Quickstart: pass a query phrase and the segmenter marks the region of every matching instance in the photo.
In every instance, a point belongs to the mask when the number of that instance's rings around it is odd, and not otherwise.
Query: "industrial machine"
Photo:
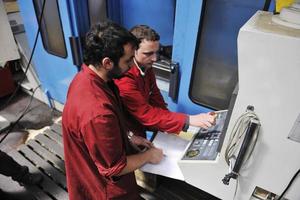
[[[300,97],[297,92],[300,85],[300,80],[298,76],[300,72],[299,66],[300,62],[300,30],[275,23],[278,17],[268,12],[259,11],[240,29],[238,37],[239,88],[230,119],[227,131],[223,132],[225,138],[222,148],[218,151],[211,152],[209,157],[204,156],[205,150],[200,156],[201,139],[208,142],[213,141],[210,149],[214,149],[215,142],[219,137],[213,136],[220,132],[216,127],[211,130],[200,130],[188,148],[179,162],[185,181],[210,193],[222,199],[277,199],[283,192],[293,177],[299,175],[300,161],[299,157],[300,149],[300,134],[299,123]],[[244,116],[248,104],[253,106],[255,115],[247,122],[246,127],[250,127],[252,123],[257,124],[251,132],[259,131],[255,139],[249,140],[249,145],[255,141],[257,141],[248,160],[244,158],[244,164],[235,174],[236,181],[223,180],[224,176],[234,169],[234,163],[230,168],[226,162],[227,147],[234,138],[230,136],[236,130],[237,122]],[[293,183],[285,195],[285,199],[300,199],[300,194],[297,189],[300,185],[299,177]],[[240,139],[245,140],[248,133],[246,128]],[[212,136],[202,136],[201,132],[211,132]],[[233,159],[237,163],[239,158],[237,154]],[[220,124],[226,123],[222,120]],[[295,10],[299,8],[291,8]]]
[[[146,24],[154,28],[161,36],[162,49],[164,53],[161,60],[154,64],[158,84],[170,110],[192,114],[203,112],[214,111],[218,114],[217,125],[207,130],[201,129],[194,130],[194,136],[187,145],[178,164],[185,182],[221,199],[235,199],[239,200],[258,199],[276,199],[281,194],[287,199],[293,200],[300,199],[300,194],[296,189],[300,187],[300,179],[296,178],[299,172],[300,134],[300,96],[298,92],[300,84],[299,76],[300,72],[300,38],[299,19],[295,13],[299,10],[298,4],[289,10],[296,19],[288,22],[292,17],[284,11],[282,15],[274,15],[270,12],[263,12],[257,10],[274,10],[274,1],[259,0],[255,1],[228,0],[151,0],[117,0],[113,1],[103,0],[45,0],[19,0],[20,12],[24,25],[26,37],[15,35],[21,53],[21,57],[30,57],[31,49],[35,49],[32,62],[27,77],[32,77],[40,87],[46,103],[55,108],[61,110],[64,104],[69,83],[79,70],[82,63],[82,42],[85,34],[92,25],[107,18],[129,28],[137,24]],[[22,47],[23,39],[28,39],[28,49]]]

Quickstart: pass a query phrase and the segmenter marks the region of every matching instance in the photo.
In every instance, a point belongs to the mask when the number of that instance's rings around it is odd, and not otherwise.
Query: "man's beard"
[[[118,66],[114,66],[112,70],[109,72],[108,73],[108,77],[111,79],[118,79],[122,78],[125,73],[126,72],[122,72],[121,68]]]

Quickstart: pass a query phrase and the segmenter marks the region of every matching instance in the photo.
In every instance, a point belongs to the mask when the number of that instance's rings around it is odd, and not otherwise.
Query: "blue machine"
[[[34,55],[34,61],[37,73],[43,88],[45,92],[48,91],[48,93],[51,97],[60,102],[65,102],[65,94],[71,79],[77,71],[75,67],[69,67],[72,65],[72,61],[70,58],[70,46],[68,42],[65,42],[65,48],[64,55],[65,56],[61,57],[51,54],[44,49],[43,43],[41,37],[39,37],[38,41]],[[28,1],[20,1],[20,8],[25,28],[29,43],[32,49],[35,38],[36,33],[38,29],[38,22],[36,14],[34,8],[33,2],[28,3]],[[71,24],[67,13],[60,13],[60,17],[61,21],[64,21],[63,25],[63,29],[64,37],[71,36]],[[66,2],[60,2],[59,7],[63,6],[66,7]]]
[[[263,8],[265,1],[261,0],[251,1],[232,0],[228,1],[220,0],[168,0],[164,1],[156,0],[124,0],[98,1],[90,0],[86,1],[72,0],[47,0],[41,24],[41,32],[34,55],[34,64],[43,89],[49,98],[63,104],[66,99],[66,95],[69,83],[80,68],[82,52],[81,40],[91,24],[97,22],[97,16],[102,14],[128,28],[138,24],[146,24],[154,28],[161,36],[161,44],[172,46],[172,61],[178,63],[178,77],[175,98],[165,98],[171,110],[192,114],[227,108],[231,94],[237,81],[237,66],[236,39],[239,28],[258,10]],[[38,19],[42,9],[43,0],[34,0],[29,2],[25,0],[19,0],[20,8],[29,42],[32,48],[34,43],[35,35],[38,29]],[[99,12],[95,11],[95,7],[99,6]],[[210,87],[211,92],[205,90]]]

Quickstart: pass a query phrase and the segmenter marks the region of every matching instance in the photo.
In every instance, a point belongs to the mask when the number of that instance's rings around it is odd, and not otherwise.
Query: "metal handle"
[[[179,64],[176,62],[172,62],[170,66],[170,71],[171,73],[170,78],[169,93],[169,97],[171,97],[173,101],[176,101],[178,96],[179,79]]]

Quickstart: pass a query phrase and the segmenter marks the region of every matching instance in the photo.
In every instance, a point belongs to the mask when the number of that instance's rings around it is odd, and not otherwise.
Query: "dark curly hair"
[[[137,25],[130,29],[130,32],[137,38],[139,43],[144,39],[148,41],[159,41],[160,39],[160,37],[158,33],[154,30],[148,26],[146,25]]]
[[[86,35],[85,39],[84,54],[83,58],[86,65],[92,65],[96,67],[99,67],[103,58],[107,57],[111,59],[116,66],[120,59],[124,54],[124,50],[123,46],[129,43],[136,47],[138,43],[135,37],[129,32],[124,28],[113,22],[109,21],[104,21],[97,24],[93,25]]]

